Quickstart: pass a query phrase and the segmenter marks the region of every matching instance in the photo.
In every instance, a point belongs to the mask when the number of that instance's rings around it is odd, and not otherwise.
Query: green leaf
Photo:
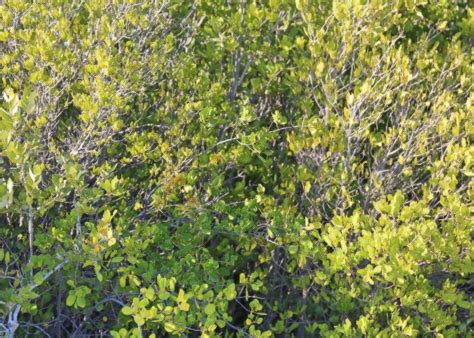
[[[216,311],[216,306],[213,304],[207,304],[204,310],[205,313],[210,316],[214,314]]]
[[[472,305],[473,304],[469,302],[461,299],[457,300],[456,304],[460,307],[465,309],[469,309]]]
[[[36,273],[33,277],[33,282],[37,285],[41,285],[43,281],[43,275],[45,275],[41,272]]]
[[[146,289],[145,296],[147,299],[152,300],[155,298],[155,293],[153,289],[153,288],[149,287],[151,288]]]
[[[120,256],[117,256],[111,259],[111,263],[118,263],[122,262],[124,258]]]
[[[282,115],[280,111],[279,112],[278,110],[274,112],[272,116],[274,122],[279,125],[286,125],[288,121],[288,119],[284,116]]]
[[[142,326],[145,324],[145,320],[144,319],[141,315],[137,314],[133,316],[134,320],[137,325]]]
[[[177,328],[175,324],[171,322],[165,322],[164,325],[165,331],[166,331],[170,333],[171,333],[175,332]]]
[[[13,120],[12,118],[4,109],[0,108],[0,130],[7,131],[8,131],[12,130],[13,126]]]
[[[78,297],[77,296],[76,302],[77,306],[81,308],[84,308],[86,305],[86,301],[84,297],[82,296]]]
[[[36,93],[32,92],[31,89],[28,88],[24,90],[24,91],[20,101],[20,106],[23,110],[25,113],[30,114],[34,111],[35,103]]]
[[[134,312],[133,309],[129,306],[124,306],[121,310],[123,314],[128,316],[130,315]]]
[[[237,295],[236,289],[235,288],[235,284],[230,284],[224,291],[224,292],[226,299],[230,301],[234,299]]]
[[[397,191],[393,197],[391,202],[391,206],[390,212],[392,216],[394,216],[398,215],[399,211],[405,200],[405,199],[402,192],[399,190],[397,190]]]
[[[69,294],[66,300],[66,305],[68,306],[72,306],[74,305],[76,301],[76,297],[75,294]]]

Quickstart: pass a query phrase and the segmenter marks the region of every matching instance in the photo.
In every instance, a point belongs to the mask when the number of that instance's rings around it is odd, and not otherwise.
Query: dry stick
[[[30,262],[33,255],[33,244],[34,238],[33,219],[33,209],[31,205],[30,205],[28,209],[28,228],[29,238]]]
[[[78,194],[76,189],[76,191],[74,193],[74,206],[76,210],[76,237],[78,237],[80,236],[82,231],[81,220],[81,216],[79,210],[79,203],[77,199]]]
[[[297,338],[304,338],[305,336],[305,329],[306,317],[306,313],[307,312],[303,311],[300,317],[300,323],[298,327],[297,332],[296,334]],[[306,288],[304,288],[302,292],[302,302],[303,306],[305,306],[307,302],[308,289]]]
[[[62,293],[63,279],[62,270],[58,270],[57,275],[57,286],[58,284],[57,291],[56,312],[56,317],[58,318],[61,316],[62,312]],[[61,321],[57,321],[55,324],[56,335],[57,337],[61,337],[61,333],[62,329]]]

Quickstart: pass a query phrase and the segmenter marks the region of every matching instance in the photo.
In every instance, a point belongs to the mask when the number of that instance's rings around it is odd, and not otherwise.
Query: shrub
[[[43,1],[4,0],[0,5],[0,89],[3,93],[0,112],[0,312],[3,320],[0,329],[6,336],[76,336],[88,335],[120,337],[193,336],[378,336],[466,336],[472,333],[472,260],[473,132],[472,51],[474,14],[467,1],[253,1]]]

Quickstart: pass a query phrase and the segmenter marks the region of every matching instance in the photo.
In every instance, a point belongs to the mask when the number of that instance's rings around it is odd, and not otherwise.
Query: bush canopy
[[[474,11],[469,0],[270,0],[262,1],[198,0],[0,0],[0,199],[0,334],[9,337],[156,337],[160,336],[205,337],[405,337],[409,336],[466,337],[473,334],[473,207],[473,73]]]

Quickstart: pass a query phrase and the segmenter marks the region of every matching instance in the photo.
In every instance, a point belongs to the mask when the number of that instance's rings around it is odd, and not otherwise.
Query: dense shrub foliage
[[[24,337],[44,336],[59,337],[107,336],[118,337],[201,336],[397,337],[414,336],[458,337],[471,335],[473,327],[473,160],[473,70],[474,12],[468,0],[336,0],[332,1],[120,0],[2,0],[0,4],[0,184],[0,335]]]

